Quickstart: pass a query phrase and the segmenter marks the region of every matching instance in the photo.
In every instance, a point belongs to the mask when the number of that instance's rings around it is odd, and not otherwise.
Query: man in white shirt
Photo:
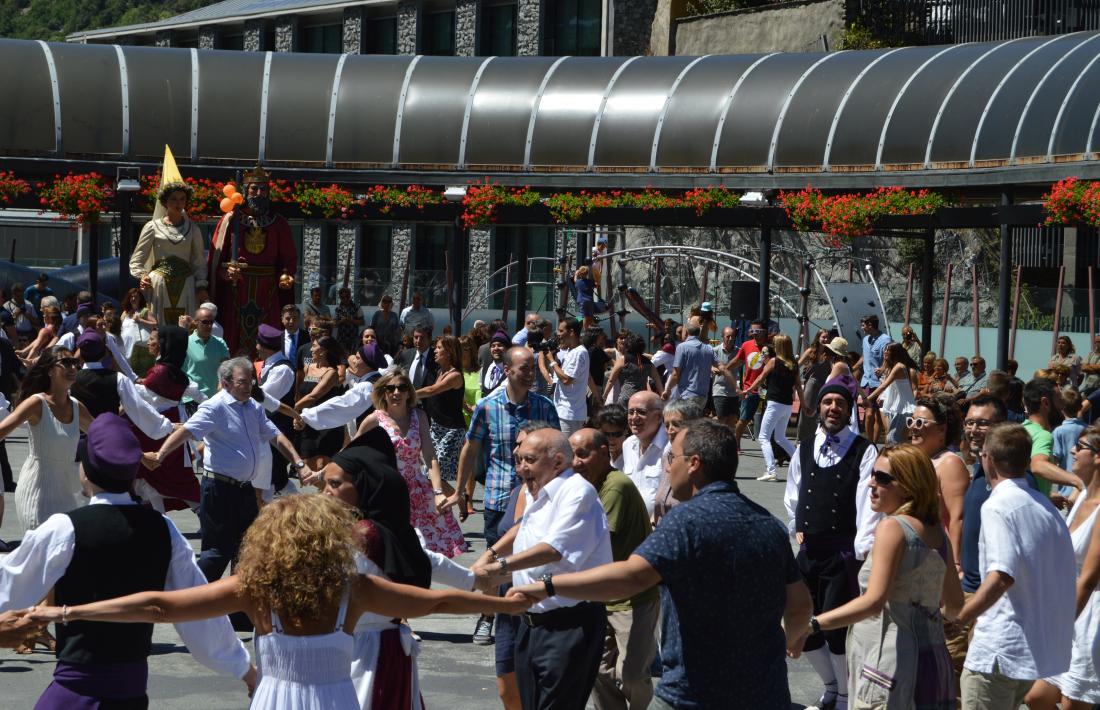
[[[559,323],[557,333],[561,349],[556,353],[544,351],[540,354],[540,363],[546,379],[554,382],[553,399],[559,418],[562,432],[568,436],[582,428],[587,417],[587,399],[590,364],[587,349],[582,346],[580,340],[582,322],[575,320],[564,320]]]
[[[1051,677],[1069,669],[1074,634],[1076,561],[1067,525],[1047,497],[1028,486],[1025,480],[1032,444],[1028,432],[1018,424],[1002,424],[990,428],[980,457],[992,492],[982,507],[978,560],[983,580],[977,591],[966,602],[956,621],[960,624],[975,623],[961,679],[963,710],[996,710],[1019,707],[1035,679]]]
[[[423,305],[423,294],[415,291],[412,295],[412,304],[404,309],[400,315],[400,321],[407,334],[419,327],[425,328],[430,338],[431,334],[434,329],[434,317],[430,310]]]
[[[663,456],[669,442],[662,418],[663,401],[655,392],[637,392],[628,400],[627,422],[632,434],[622,445],[622,471],[634,482],[646,503],[647,510],[652,517],[663,468]]]
[[[99,308],[93,303],[85,303],[77,307],[77,319],[78,325],[77,330],[63,334],[55,345],[75,353],[77,349],[77,339],[86,331],[95,331],[100,321],[101,314]],[[105,331],[99,331],[104,338],[106,347],[111,355],[118,372],[133,382],[138,379],[127,359],[112,339],[105,336]]]
[[[515,586],[540,581],[552,587],[552,575],[590,569],[613,561],[607,520],[596,490],[584,477],[571,471],[572,450],[564,434],[548,428],[529,433],[515,451],[516,472],[525,486],[526,509],[520,522],[487,550],[487,558],[473,569],[479,577],[510,578]],[[604,605],[554,595],[535,604],[523,618],[516,640],[516,673],[522,705],[527,710],[571,710],[584,707],[597,675],[606,625],[606,611]]]
[[[90,426],[80,452],[82,485],[91,497],[90,504],[66,514],[55,514],[25,536],[19,548],[0,562],[0,610],[21,609],[35,605],[53,588],[58,606],[78,604],[143,591],[184,589],[207,583],[195,562],[192,548],[168,517],[135,503],[128,493],[143,457],[140,446],[128,423],[111,412],[98,416]],[[76,695],[78,707],[107,707],[146,707],[147,663],[153,624],[115,624],[88,622],[58,624],[56,677],[66,679],[49,685],[39,702],[39,707],[72,707]],[[205,620],[174,624],[191,654],[207,667],[242,679],[251,688],[255,684],[255,669],[251,667],[248,652],[235,635],[225,615]]]
[[[848,428],[855,394],[836,377],[825,383],[819,394],[819,427],[812,441],[808,438],[799,444],[790,462],[784,498],[789,530],[799,545],[797,563],[811,591],[816,615],[841,606],[858,595],[857,577],[861,564],[872,547],[875,526],[882,516],[871,509],[867,486],[878,454],[874,445]],[[847,710],[847,667],[845,653],[846,628],[811,634],[806,643],[804,654],[823,681],[824,692],[817,706]]]
[[[288,438],[293,438],[293,419],[287,415],[279,412],[281,403],[293,408],[294,402],[295,368],[283,351],[284,331],[266,324],[260,324],[257,329],[256,342],[257,352],[263,363],[260,372],[259,385],[264,394],[262,405],[272,423]],[[269,447],[261,448],[261,457],[265,459],[270,475],[266,477],[262,474],[265,467],[262,463],[257,478],[253,480],[253,486],[261,490],[265,500],[269,500],[275,492],[280,491],[290,485],[289,493],[297,492],[287,475],[287,460],[280,454],[271,451]]]

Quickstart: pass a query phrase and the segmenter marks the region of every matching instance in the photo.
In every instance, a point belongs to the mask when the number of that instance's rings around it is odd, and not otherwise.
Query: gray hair
[[[687,328],[687,333],[691,336],[698,336],[701,334],[702,330],[701,326],[695,322],[690,322]]]
[[[574,453],[566,434],[550,426],[549,431],[546,435],[548,438],[546,450],[550,455],[559,454],[563,455],[567,467],[571,465]]]
[[[244,370],[251,374],[253,370],[252,364],[246,357],[236,357],[224,361],[219,364],[218,371],[218,377],[220,382],[231,382],[234,373],[239,370]]]
[[[695,420],[703,418],[705,413],[703,408],[696,399],[677,399],[665,404],[662,415],[678,414],[684,422]]]
[[[738,465],[737,443],[734,433],[729,427],[711,419],[702,418],[686,422],[682,431],[682,448],[684,456],[699,456],[707,482],[724,481],[733,481]]]
[[[544,429],[550,429],[554,428],[550,423],[544,420],[532,420],[525,423],[520,426],[517,433],[529,434]]]
[[[49,295],[42,298],[39,303],[39,310],[49,307],[60,307],[60,302],[55,296]]]
[[[218,307],[214,303],[210,302],[205,302],[200,304],[197,310],[205,310],[210,311],[212,315],[216,317],[218,313]]]

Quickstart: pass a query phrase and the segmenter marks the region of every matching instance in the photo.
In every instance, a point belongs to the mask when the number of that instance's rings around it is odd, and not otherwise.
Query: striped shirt
[[[489,510],[502,511],[506,509],[511,491],[516,484],[514,453],[517,434],[522,426],[531,421],[544,421],[556,428],[560,428],[559,419],[553,402],[548,398],[530,390],[524,402],[516,404],[508,399],[508,387],[505,385],[496,389],[476,405],[466,437],[467,441],[477,441],[482,446],[482,456],[487,457],[484,505]]]

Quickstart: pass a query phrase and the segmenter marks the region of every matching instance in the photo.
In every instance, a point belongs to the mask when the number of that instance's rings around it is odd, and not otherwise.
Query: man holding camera
[[[590,365],[588,352],[580,343],[582,323],[574,319],[559,321],[557,337],[542,342],[539,357],[540,368],[546,381],[554,383],[553,400],[563,432],[568,436],[582,428],[587,417],[587,405],[586,398],[588,389]]]

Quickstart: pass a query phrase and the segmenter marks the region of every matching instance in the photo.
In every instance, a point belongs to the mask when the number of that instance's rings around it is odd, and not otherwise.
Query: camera
[[[536,338],[529,336],[528,344],[534,352],[539,353],[545,352],[550,353],[557,352],[560,348],[560,343],[556,335],[549,338],[544,339],[540,337]]]

